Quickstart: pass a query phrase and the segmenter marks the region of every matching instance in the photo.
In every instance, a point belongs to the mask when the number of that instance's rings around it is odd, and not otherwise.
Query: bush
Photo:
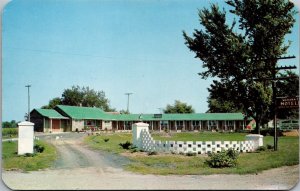
[[[210,158],[205,161],[210,167],[215,168],[232,167],[237,165],[238,152],[234,150],[230,149],[226,151],[222,151],[219,153],[213,153],[209,154],[209,156]]]
[[[269,128],[267,129],[262,129],[260,130],[260,134],[264,136],[274,136],[275,132],[274,134],[274,129]],[[280,136],[284,136],[283,133],[283,131],[278,129],[277,130],[277,136],[280,137]],[[251,133],[255,133],[254,129],[252,132],[251,130]]]
[[[264,146],[260,146],[255,150],[258,151],[265,151],[266,149],[266,147]]]
[[[149,150],[148,155],[157,155],[157,152],[155,151],[150,151]]]
[[[37,154],[35,153],[26,153],[25,152],[24,157],[33,157]]]
[[[104,142],[108,142],[109,140],[109,138],[105,138],[104,141]]]
[[[44,146],[36,144],[35,146],[34,144],[34,152],[38,153],[42,153],[44,150],[45,149]]]
[[[2,137],[11,137],[19,135],[18,134],[18,128],[2,128]]]
[[[185,156],[196,156],[196,153],[189,152],[185,154],[187,155]]]
[[[274,148],[274,146],[267,144],[267,149],[269,150],[273,150]]]
[[[124,149],[129,150],[131,148],[132,144],[131,142],[127,141],[124,143],[120,143],[119,145]]]

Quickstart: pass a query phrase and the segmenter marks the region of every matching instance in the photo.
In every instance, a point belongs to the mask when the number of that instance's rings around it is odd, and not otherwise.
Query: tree
[[[131,113],[126,110],[123,109],[118,112],[121,114],[129,114]]]
[[[14,120],[13,120],[9,122],[8,121],[2,122],[2,128],[17,128],[18,126],[17,122]]]
[[[211,113],[222,113],[235,112],[239,112],[243,111],[242,106],[243,105],[235,105],[235,103],[231,101],[230,96],[231,96],[227,90],[228,89],[233,88],[224,86],[224,84],[220,83],[217,81],[213,81],[213,83],[211,86],[211,88],[208,88],[209,94],[210,92],[208,99],[208,106],[209,110],[206,112]]]
[[[60,104],[74,106],[95,107],[101,108],[102,110],[107,111],[115,111],[115,109],[110,107],[109,102],[109,101],[105,96],[105,95],[104,91],[96,91],[87,87],[72,86],[70,89],[65,89],[62,94],[61,98],[57,97],[50,100],[48,105],[42,107],[42,108],[47,109],[53,109],[55,106]]]
[[[189,37],[184,30],[183,34],[187,47],[197,55],[195,57],[203,61],[203,68],[208,69],[200,74],[203,79],[210,77],[217,78],[208,90],[219,92],[219,88],[226,87],[226,99],[234,104],[235,108],[242,109],[246,115],[254,118],[256,122],[256,132],[260,133],[259,128],[263,119],[269,116],[272,111],[272,96],[273,94],[270,81],[257,81],[254,79],[270,78],[272,74],[272,69],[277,66],[277,58],[287,53],[287,50],[291,42],[285,44],[285,35],[291,32],[295,20],[293,16],[296,14],[293,3],[286,0],[229,0],[225,2],[232,7],[230,12],[235,17],[231,25],[227,25],[226,12],[223,8],[222,12],[216,4],[212,4],[210,9],[199,10],[200,24],[204,26],[204,30],[195,30],[193,37]],[[221,101],[223,94],[218,94]],[[239,23],[237,28],[236,22]]]
[[[62,102],[61,98],[57,97],[55,98],[54,98],[50,100],[48,105],[42,106],[42,109],[54,109],[56,105],[58,105],[62,104]]]
[[[72,86],[71,89],[65,89],[62,95],[62,104],[65,105],[78,106],[83,105],[82,101],[83,103],[84,92],[81,90],[84,89],[79,87],[79,86]]]
[[[103,91],[96,91],[87,87],[72,86],[72,88],[70,89],[65,89],[62,95],[62,104],[67,105],[80,106],[91,107],[95,107],[100,108],[105,111],[115,111],[115,109],[109,107],[109,101],[105,96],[105,92]]]
[[[166,113],[194,113],[194,110],[191,105],[186,105],[188,104],[178,101],[180,100],[175,100],[175,101],[174,105],[169,105],[169,104],[165,107],[167,108],[163,110],[165,114]]]

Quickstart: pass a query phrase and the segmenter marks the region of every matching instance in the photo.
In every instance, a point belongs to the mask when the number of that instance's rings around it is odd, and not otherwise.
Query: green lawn
[[[103,150],[115,153],[128,153],[125,155],[133,161],[125,167],[128,170],[144,174],[159,174],[163,175],[170,174],[177,174],[181,175],[188,174],[239,174],[254,173],[268,169],[282,166],[299,164],[299,137],[279,137],[279,147],[277,152],[270,150],[254,153],[240,153],[238,160],[238,166],[231,168],[227,168],[217,169],[208,167],[204,162],[207,157],[206,155],[190,156],[168,154],[148,155],[144,153],[131,153],[128,151],[122,149],[119,145],[119,143],[123,143],[127,141],[132,141],[131,134],[119,133],[102,135],[95,136],[90,136],[85,139],[85,142],[91,147],[95,149]],[[186,140],[195,141],[222,141],[245,140],[245,133],[217,133],[203,132],[201,133],[175,133],[170,137],[160,135],[156,133],[152,136],[156,140],[172,140],[179,141],[177,140],[188,141]],[[264,145],[273,145],[273,137],[267,135],[264,139]],[[109,138],[109,141],[105,142],[105,138]]]
[[[5,170],[9,170],[18,169],[25,171],[30,171],[42,169],[50,167],[55,159],[56,159],[56,152],[55,147],[46,143],[42,141],[35,141],[35,144],[41,145],[45,148],[43,152],[41,153],[37,153],[33,156],[21,156],[17,155],[18,146],[18,142],[16,141],[9,141],[5,142],[2,142],[2,161],[3,167]]]

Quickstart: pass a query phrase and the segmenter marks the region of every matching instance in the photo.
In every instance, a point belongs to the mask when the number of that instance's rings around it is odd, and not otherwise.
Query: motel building
[[[81,131],[90,129],[93,130],[129,131],[130,131],[132,124],[139,122],[149,123],[149,131],[161,131],[166,130],[178,132],[185,131],[211,131],[215,130],[224,131],[235,131],[249,129],[249,124],[254,122],[250,119],[244,119],[243,113],[200,113],[178,114],[121,114],[117,112],[105,112],[99,108],[91,107],[83,107],[75,106],[59,105],[52,109],[33,109],[30,113],[30,121],[35,124],[34,129],[37,132],[43,132],[47,133],[51,132],[62,132]]]

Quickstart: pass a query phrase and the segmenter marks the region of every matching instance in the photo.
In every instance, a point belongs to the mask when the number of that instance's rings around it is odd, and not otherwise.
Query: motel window
[[[233,121],[228,121],[228,126],[233,126]]]
[[[193,126],[199,126],[200,122],[201,121],[193,121]]]
[[[209,121],[210,126],[216,126],[216,121]]]
[[[95,126],[96,124],[95,120],[85,120],[85,125],[88,126]]]
[[[176,125],[179,126],[183,126],[183,121],[176,121]]]

